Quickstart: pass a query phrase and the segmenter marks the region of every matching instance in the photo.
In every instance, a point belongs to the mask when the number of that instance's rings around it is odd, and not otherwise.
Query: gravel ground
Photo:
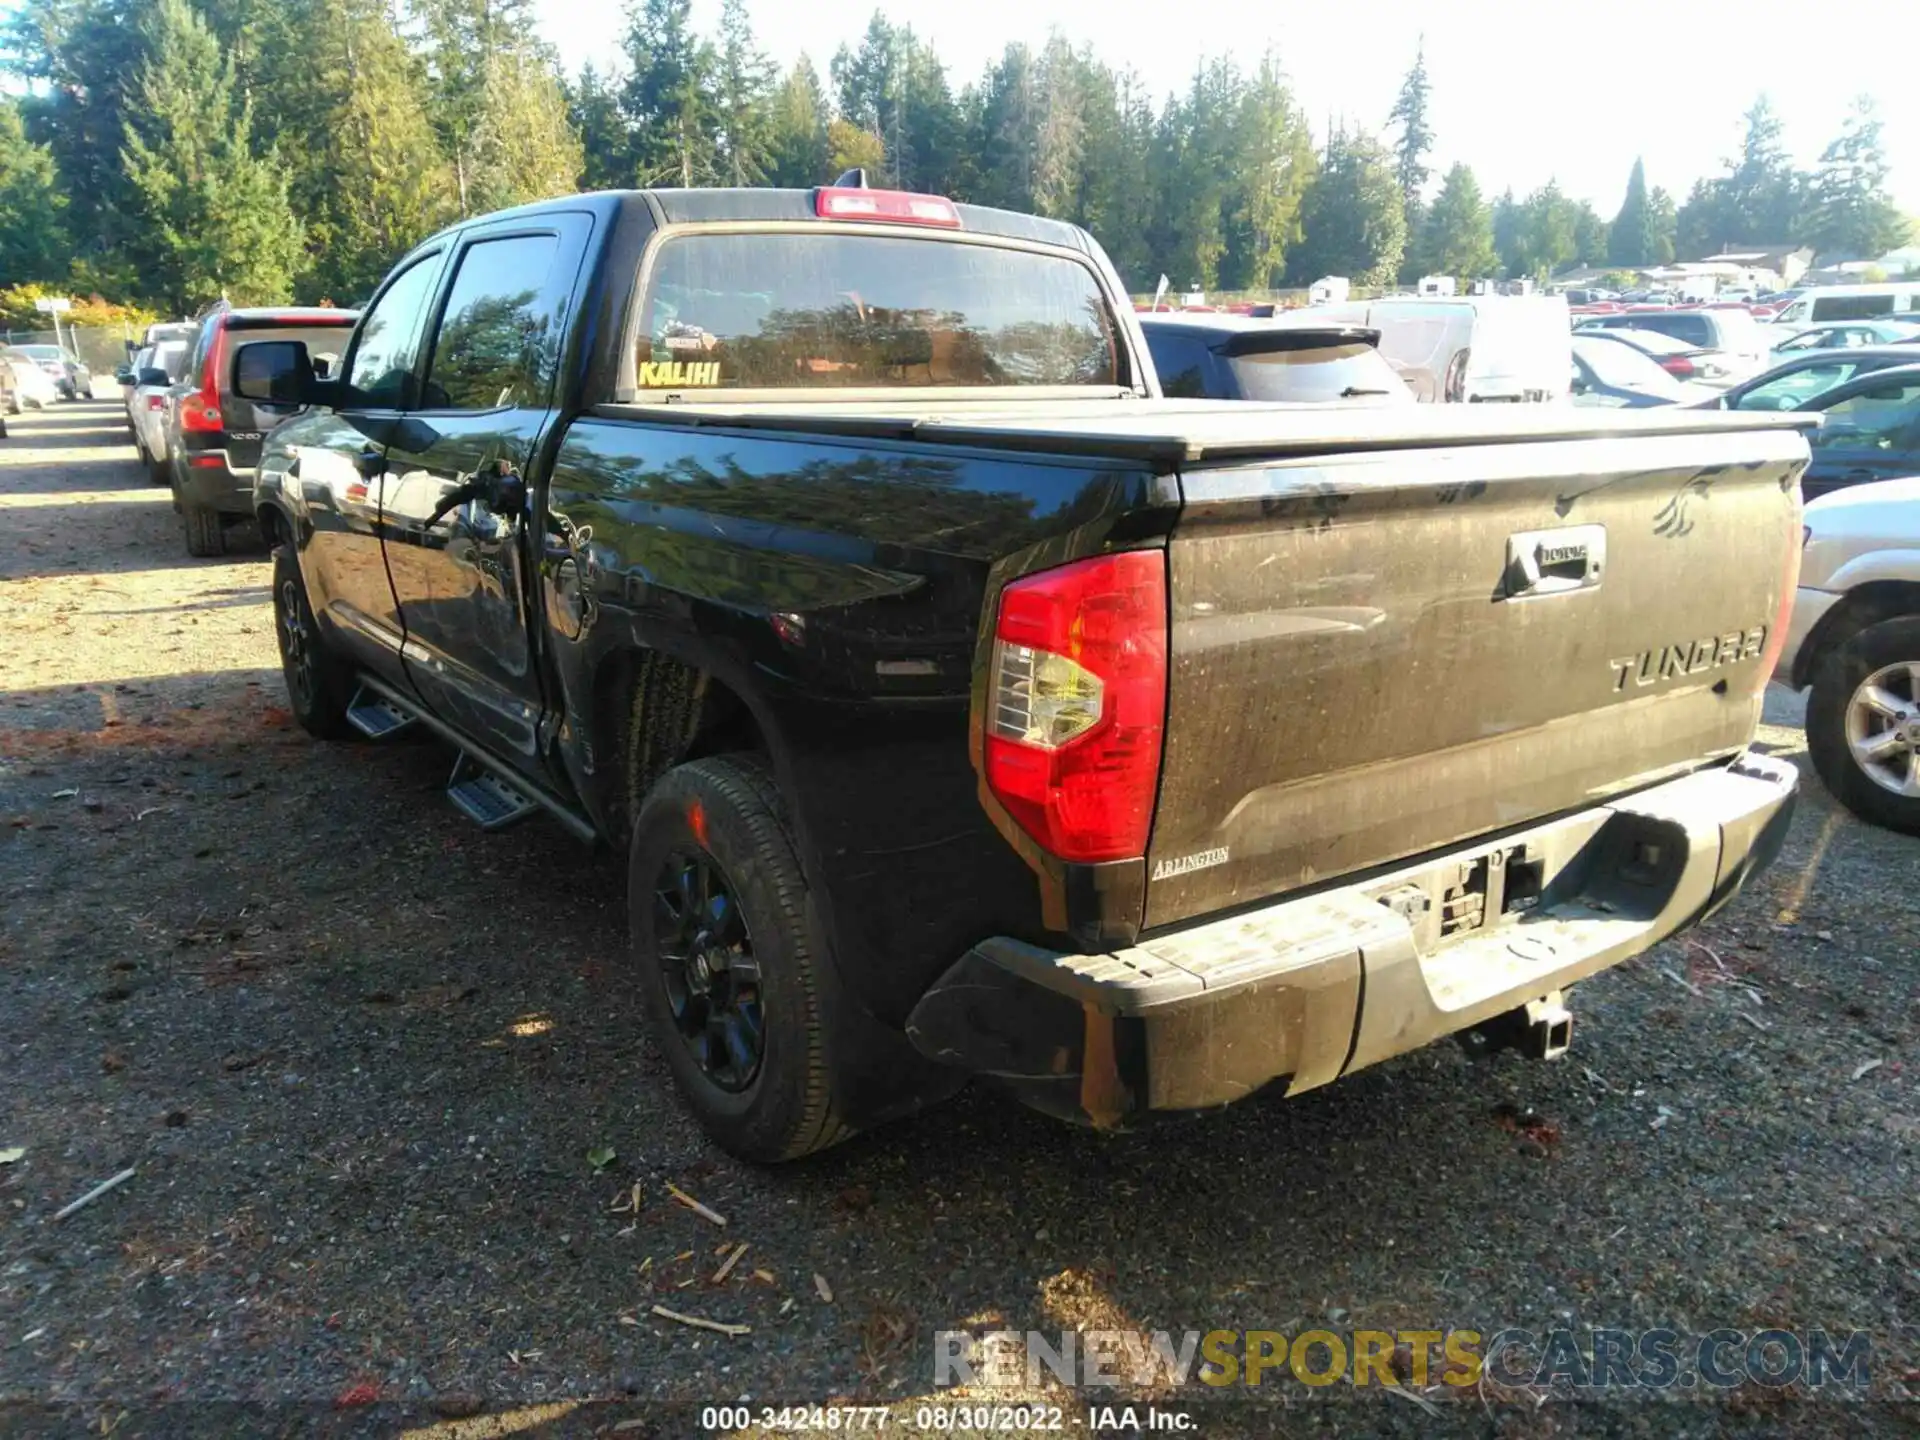
[[[942,1110],[778,1172],[741,1167],[710,1147],[678,1109],[643,1037],[623,956],[620,870],[541,821],[484,836],[439,798],[449,757],[435,744],[317,746],[282,709],[263,552],[189,561],[165,492],[145,485],[110,401],[18,419],[0,457],[0,1144],[25,1153],[0,1167],[0,1403],[0,1428],[19,1433],[398,1433],[698,1433],[697,1403],[898,1402],[902,1426],[931,1398],[935,1329],[1624,1327],[1868,1330],[1874,1341],[1871,1400],[1802,1402],[1749,1385],[1725,1403],[1573,1403],[1492,1386],[1420,1399],[1270,1386],[1237,1403],[1181,1391],[1199,1433],[1914,1433],[1920,1246],[1914,1167],[1920,1144],[1920,844],[1852,821],[1811,780],[1781,865],[1704,931],[1580,987],[1574,1053],[1545,1066],[1434,1047],[1287,1104],[1268,1100],[1114,1139],[1062,1128],[978,1086]],[[1765,746],[1803,759],[1794,696],[1773,695]],[[657,1319],[654,1304],[752,1329],[725,1337]],[[127,1166],[134,1178],[62,1223],[53,1212]],[[672,1184],[726,1217],[720,1229],[673,1200]],[[751,1245],[718,1287],[719,1248]],[[481,1412],[491,1429],[437,1421]]]

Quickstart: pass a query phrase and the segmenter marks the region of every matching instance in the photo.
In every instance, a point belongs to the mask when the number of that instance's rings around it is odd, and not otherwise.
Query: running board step
[[[447,785],[447,794],[454,805],[485,830],[498,830],[514,823],[541,808],[534,798],[474,760],[463,750],[456,760]]]
[[[417,717],[362,685],[346,711],[346,719],[356,730],[371,739],[385,739],[411,727],[415,722]]]

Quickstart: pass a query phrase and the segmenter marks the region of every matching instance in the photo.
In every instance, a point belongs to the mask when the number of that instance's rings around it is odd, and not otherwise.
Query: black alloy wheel
[[[765,1053],[765,1019],[760,971],[740,903],[723,869],[711,855],[696,847],[676,847],[667,854],[656,878],[654,900],[655,949],[672,1024],[706,1081],[733,1095],[749,1089],[758,1073]]]

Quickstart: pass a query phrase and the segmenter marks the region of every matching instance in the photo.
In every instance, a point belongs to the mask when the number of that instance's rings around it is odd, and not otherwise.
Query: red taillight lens
[[[953,202],[945,197],[914,193],[846,187],[822,187],[816,193],[816,214],[819,218],[915,224],[960,229],[961,219]]]
[[[1781,578],[1782,590],[1776,613],[1762,652],[1755,689],[1756,696],[1761,693],[1772,676],[1784,649],[1797,596],[1798,577],[1801,570],[1804,547],[1810,537],[1810,532],[1802,523],[1804,508],[1797,485],[1794,492],[1794,508],[1787,534],[1787,555]],[[1797,529],[1800,533],[1800,544],[1792,544],[1792,536]]]
[[[163,395],[149,395],[146,399],[146,409],[155,412],[164,410],[165,401]]]
[[[210,345],[198,391],[181,399],[180,425],[183,431],[206,433],[223,430],[219,381],[225,350],[225,329],[223,325],[216,332]]]
[[[1661,359],[1659,363],[1670,375],[1680,379],[1691,379],[1696,373],[1696,367],[1688,357],[1681,355],[1671,355]]]
[[[1015,821],[1047,851],[1067,861],[1090,863],[1135,857],[1146,852],[1161,762],[1167,682],[1167,597],[1164,553],[1134,550],[1072,564],[1015,581],[1002,594],[992,657],[985,742],[986,784]]]

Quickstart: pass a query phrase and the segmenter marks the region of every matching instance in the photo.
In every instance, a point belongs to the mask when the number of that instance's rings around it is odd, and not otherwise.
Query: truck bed
[[[1082,455],[1190,465],[1210,461],[1365,451],[1653,435],[1671,436],[1771,429],[1812,430],[1819,417],[1790,412],[1762,414],[1679,408],[1625,412],[1567,406],[1429,405],[1393,409],[1226,401],[1063,398],[1057,395],[1015,402],[946,393],[901,399],[898,392],[801,401],[700,400],[682,403],[631,403],[597,407],[601,416],[679,425],[785,431]]]

